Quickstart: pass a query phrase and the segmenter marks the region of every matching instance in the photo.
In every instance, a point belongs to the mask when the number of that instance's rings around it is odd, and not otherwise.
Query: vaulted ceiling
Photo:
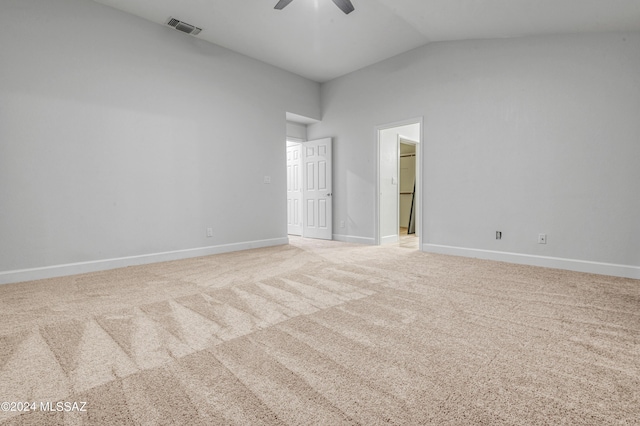
[[[409,50],[435,41],[517,37],[523,36],[618,31],[640,31],[640,0],[351,0],[356,10],[347,16],[330,0],[294,0],[283,10],[273,9],[278,0],[94,0],[165,26],[170,16],[204,29],[197,38],[211,42],[319,82],[324,82]]]

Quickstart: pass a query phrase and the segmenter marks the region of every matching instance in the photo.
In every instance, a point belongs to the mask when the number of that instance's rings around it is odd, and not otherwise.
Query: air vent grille
[[[188,34],[195,35],[199,34],[203,30],[200,28],[187,23],[171,17],[166,24],[180,31]]]

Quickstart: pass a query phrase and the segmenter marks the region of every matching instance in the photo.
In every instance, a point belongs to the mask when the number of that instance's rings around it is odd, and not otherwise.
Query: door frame
[[[422,220],[424,199],[422,189],[422,183],[424,179],[423,159],[424,157],[424,118],[421,116],[405,120],[379,125],[375,127],[376,151],[376,178],[374,200],[375,198],[375,209],[374,216],[375,224],[374,241],[375,245],[381,245],[381,200],[380,193],[381,187],[380,183],[381,175],[381,131],[413,124],[419,124],[419,135],[417,143],[416,186],[416,193],[418,197],[418,201],[416,219],[416,225],[419,242],[419,246],[418,250],[422,251],[423,237],[423,228]],[[411,140],[411,138],[400,135],[402,139]]]

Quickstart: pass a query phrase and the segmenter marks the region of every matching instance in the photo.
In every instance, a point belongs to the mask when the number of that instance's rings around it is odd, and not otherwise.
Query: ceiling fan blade
[[[289,4],[293,0],[279,0],[275,7],[273,8],[276,9],[281,10]]]
[[[333,0],[334,3],[346,14],[348,14],[355,10],[354,6],[353,5],[350,0]]]

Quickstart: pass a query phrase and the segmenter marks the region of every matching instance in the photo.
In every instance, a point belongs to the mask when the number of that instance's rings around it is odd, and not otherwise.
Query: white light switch
[[[397,185],[397,178],[393,177],[392,178],[392,182],[391,180],[392,185]]]
[[[264,178],[263,183],[266,184],[270,184],[271,182],[271,177],[269,176],[264,176]]]

